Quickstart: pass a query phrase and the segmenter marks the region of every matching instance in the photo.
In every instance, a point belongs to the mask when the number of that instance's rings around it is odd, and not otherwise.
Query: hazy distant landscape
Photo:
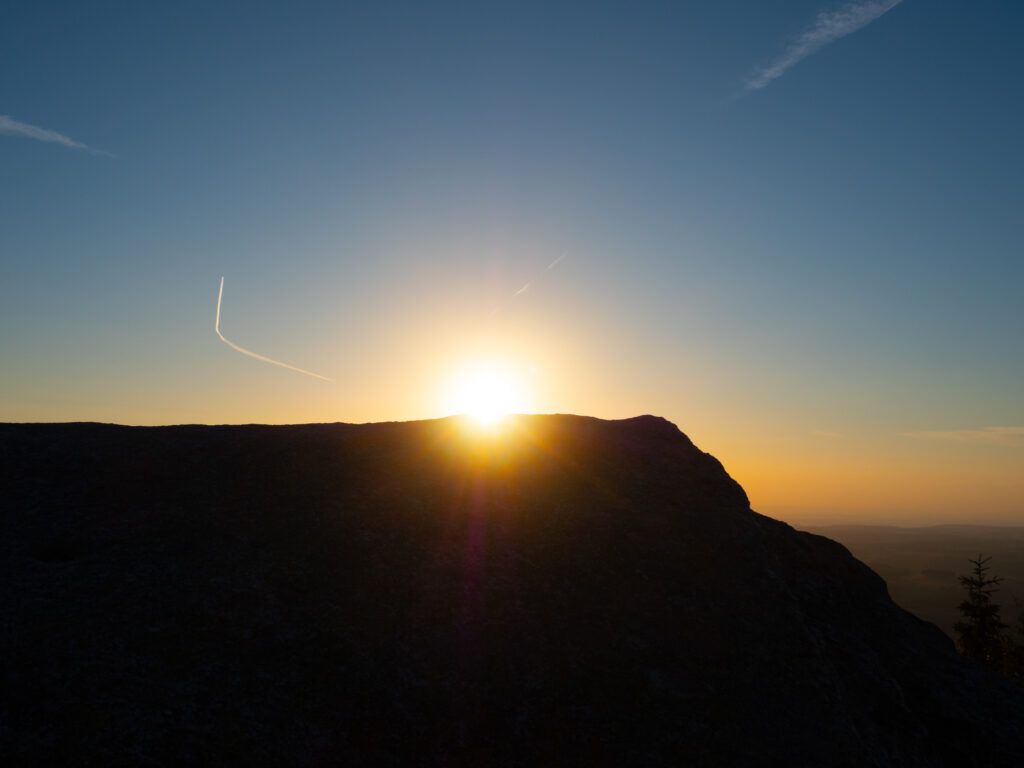
[[[1004,619],[1013,619],[1024,607],[1024,527],[949,525],[915,528],[888,526],[837,525],[803,528],[839,541],[886,580],[892,598],[900,605],[938,626],[952,636],[952,626],[959,616],[957,607],[965,597],[957,576],[967,573],[970,567],[968,560],[981,554],[992,557],[993,572],[1005,579],[993,599],[1002,605]]]

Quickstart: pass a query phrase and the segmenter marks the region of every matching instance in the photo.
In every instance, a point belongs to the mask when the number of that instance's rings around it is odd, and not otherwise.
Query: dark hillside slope
[[[959,659],[945,635],[892,604],[883,581],[838,544],[751,512],[744,490],[670,423],[654,417],[607,421],[571,416],[516,417],[498,436],[475,435],[458,419],[393,424],[135,428],[89,424],[0,426],[0,571],[2,582],[0,749],[9,764],[78,764],[509,765],[563,764],[901,766],[1024,765],[1024,692]]]

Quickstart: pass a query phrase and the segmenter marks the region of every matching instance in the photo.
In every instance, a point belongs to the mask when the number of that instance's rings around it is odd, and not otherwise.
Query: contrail
[[[111,153],[88,146],[56,131],[18,121],[6,115],[0,115],[0,134],[27,138],[43,142],[54,143],[73,149],[82,150],[95,155],[103,155],[113,157]]]
[[[899,5],[904,0],[853,0],[837,10],[819,12],[814,24],[793,41],[779,58],[767,66],[758,69],[748,78],[745,87],[748,91],[763,89],[794,66],[817,51],[834,42],[861,29]]]
[[[508,301],[528,291],[539,278],[536,278],[527,282],[510,296]],[[544,269],[542,274],[551,270],[568,255],[567,252],[563,252]],[[500,306],[494,308],[489,315],[490,319],[497,315],[501,308]]]
[[[517,296],[525,292],[529,289],[532,284],[532,281],[525,284],[517,291],[513,295],[513,297]]]
[[[550,263],[545,270],[545,272],[552,269],[568,255],[566,251],[561,254],[555,260]]]
[[[233,349],[243,354],[264,362],[325,381],[334,381],[329,378],[316,373],[293,366],[288,364],[259,354],[238,345],[226,338],[219,329],[221,310],[221,304],[225,277],[221,276],[217,300],[215,323],[215,332],[221,341]]]

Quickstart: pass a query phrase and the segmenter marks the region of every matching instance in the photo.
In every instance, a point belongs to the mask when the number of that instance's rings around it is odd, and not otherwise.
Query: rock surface
[[[0,571],[2,578],[0,749],[10,764],[621,765],[1024,766],[1024,691],[961,659],[944,633],[895,606],[881,579],[838,544],[754,513],[740,485],[670,423],[651,416],[612,422],[574,416],[517,417],[494,435],[475,433],[459,419],[365,425],[123,427],[92,424],[0,425]]]

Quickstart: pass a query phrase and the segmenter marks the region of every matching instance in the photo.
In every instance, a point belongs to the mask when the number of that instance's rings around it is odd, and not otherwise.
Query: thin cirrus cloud
[[[18,121],[6,115],[0,115],[0,135],[6,135],[26,138],[48,143],[54,143],[71,149],[80,150],[93,154],[110,156],[110,153],[102,150],[96,149],[58,132]]]
[[[900,433],[906,437],[938,441],[1024,447],[1024,426],[993,426],[984,428],[941,431],[923,431]]]
[[[819,12],[813,25],[790,43],[782,55],[772,63],[756,70],[749,76],[745,84],[746,90],[761,90],[805,58],[835,41],[858,31],[900,4],[904,0],[858,0],[835,10]]]

